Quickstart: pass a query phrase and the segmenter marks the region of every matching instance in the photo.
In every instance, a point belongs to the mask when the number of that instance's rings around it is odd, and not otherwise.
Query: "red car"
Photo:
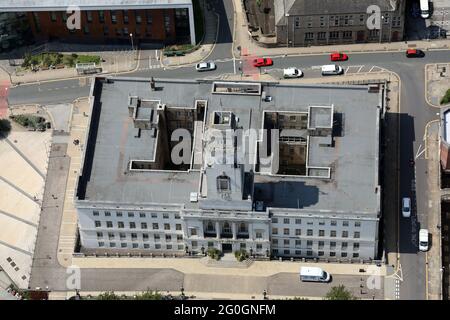
[[[331,61],[344,61],[348,60],[348,55],[347,55],[343,53],[335,52],[336,53],[332,53],[330,56]]]
[[[273,60],[269,58],[257,58],[253,60],[253,66],[256,67],[272,66],[273,64]]]
[[[421,58],[425,56],[425,54],[422,50],[416,49],[408,49],[406,52],[406,57],[410,58],[414,58],[416,57]]]

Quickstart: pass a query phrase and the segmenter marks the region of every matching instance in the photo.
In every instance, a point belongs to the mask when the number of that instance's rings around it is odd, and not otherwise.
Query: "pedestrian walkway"
[[[309,55],[330,53],[336,51],[343,51],[348,53],[387,51],[402,52],[409,48],[420,48],[424,50],[441,49],[450,49],[450,40],[417,41],[382,43],[349,44],[341,45],[320,46],[302,47],[282,47],[268,48],[260,46],[249,34],[247,20],[242,4],[242,0],[232,0],[236,11],[235,18],[235,23],[234,48],[233,53],[236,58],[243,56],[253,55],[260,56],[295,55]]]
[[[205,31],[204,36],[199,45],[198,49],[194,51],[183,56],[175,57],[162,57],[161,62],[161,66],[168,68],[173,68],[178,66],[196,63],[203,60],[207,59],[207,58],[213,50],[217,39],[218,29],[220,22],[219,15],[215,12],[215,8],[210,6],[205,5],[206,0],[201,1],[204,14],[204,29]]]

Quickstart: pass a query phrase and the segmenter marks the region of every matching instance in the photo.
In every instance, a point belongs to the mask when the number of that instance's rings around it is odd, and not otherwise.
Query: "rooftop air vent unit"
[[[198,193],[196,192],[191,192],[190,195],[190,202],[194,203],[198,202]]]

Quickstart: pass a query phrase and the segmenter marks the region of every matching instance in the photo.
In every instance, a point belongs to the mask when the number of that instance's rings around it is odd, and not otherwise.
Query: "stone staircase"
[[[201,260],[203,264],[208,267],[227,268],[247,268],[253,263],[253,259],[247,259],[241,262],[237,261],[237,260],[234,255],[235,254],[227,253],[222,256],[220,260],[216,260],[212,259],[209,257],[202,258]]]

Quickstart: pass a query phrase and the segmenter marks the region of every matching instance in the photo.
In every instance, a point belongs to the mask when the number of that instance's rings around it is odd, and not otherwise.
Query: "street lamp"
[[[380,24],[380,44],[382,41],[382,26],[384,21],[384,17],[382,14]]]
[[[134,50],[133,35],[131,32],[129,35],[131,40],[132,50]]]

